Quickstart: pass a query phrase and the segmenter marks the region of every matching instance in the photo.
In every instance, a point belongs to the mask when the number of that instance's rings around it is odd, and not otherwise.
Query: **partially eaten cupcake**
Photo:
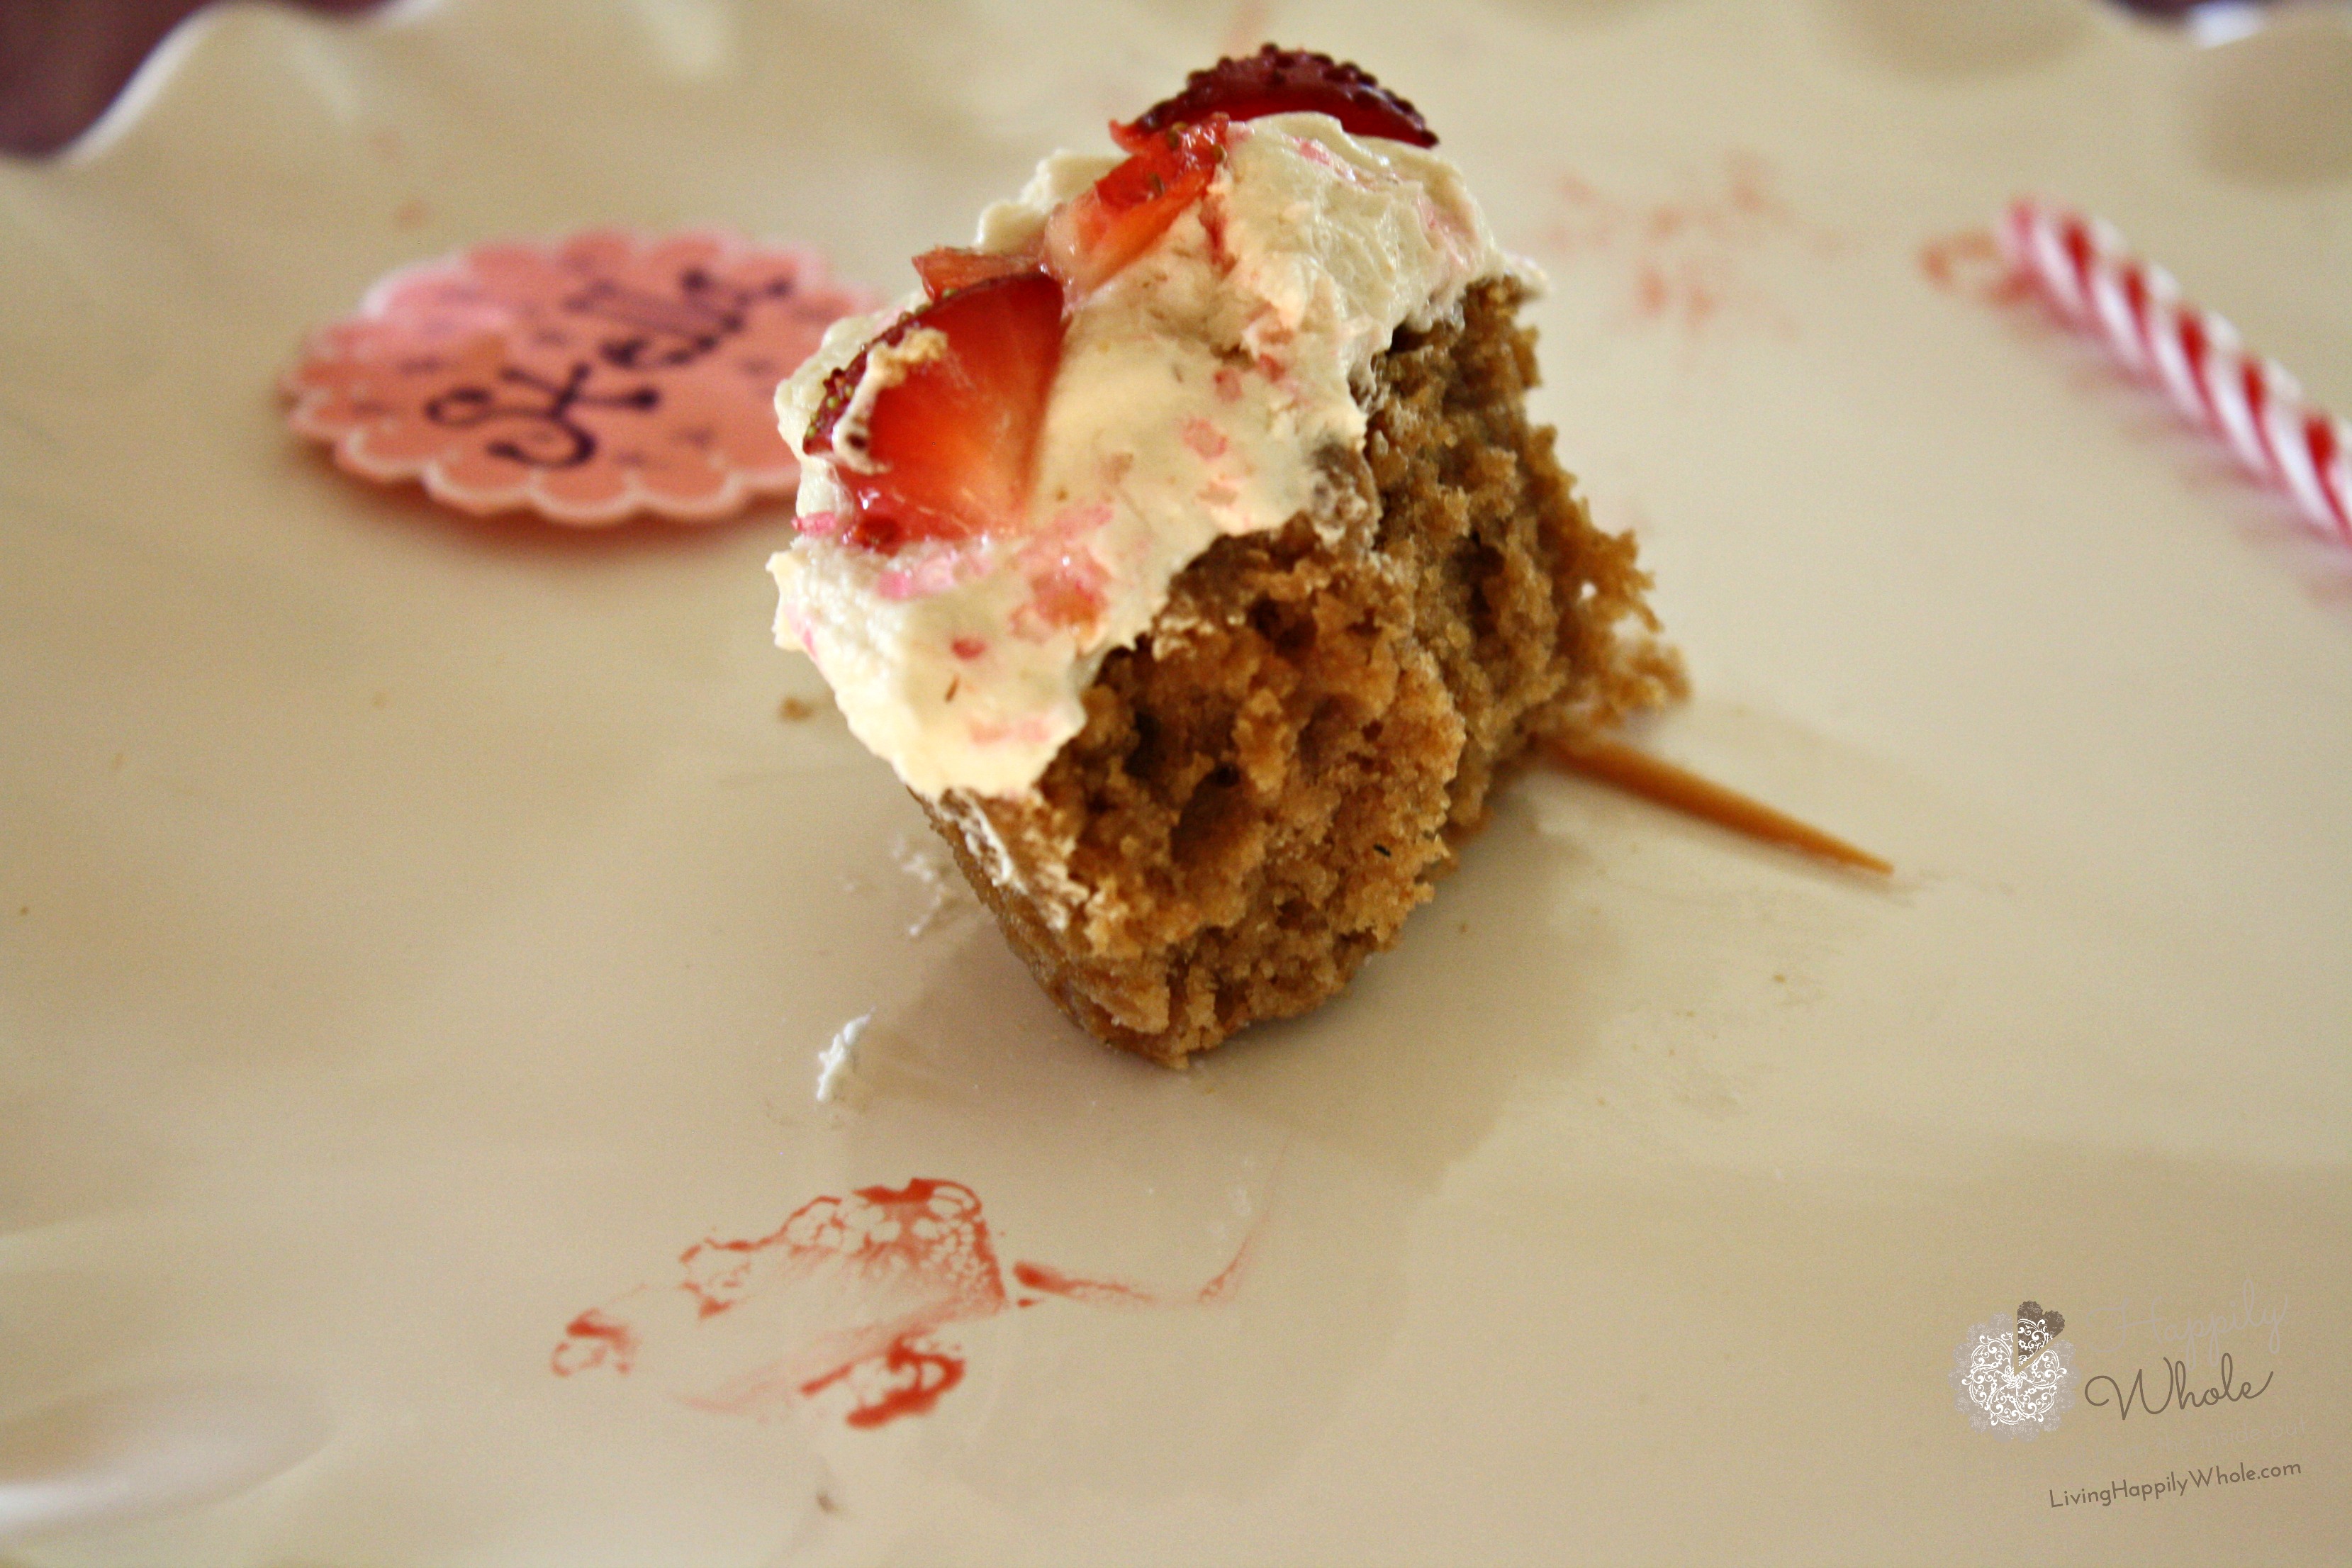
[[[1337,994],[1367,955],[1388,945],[1485,816],[1495,784],[1548,731],[1596,728],[1664,695],[1679,679],[1652,629],[1632,540],[1598,532],[1523,402],[1536,377],[1532,336],[1514,318],[1542,280],[1505,253],[1417,112],[1350,65],[1273,47],[1192,76],[1183,92],[1111,132],[1124,154],[1055,153],[1018,197],[984,212],[976,246],[917,258],[924,291],[895,314],[846,320],[777,395],[782,426],[803,460],[797,542],[775,558],[779,641],[815,658],[852,729],[914,792],[1013,946],[1066,1014],[1099,1038],[1173,1066],[1255,1021],[1302,1013]]]

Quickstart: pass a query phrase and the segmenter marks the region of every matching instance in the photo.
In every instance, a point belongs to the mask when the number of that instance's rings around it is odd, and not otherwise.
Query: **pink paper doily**
[[[776,427],[772,393],[840,316],[877,307],[878,296],[832,281],[821,258],[801,247],[760,247],[712,230],[656,237],[596,229],[548,244],[493,242],[393,273],[372,288],[356,315],[317,331],[283,383],[296,431],[331,444],[338,466],[377,482],[419,480],[436,500],[475,515],[527,508],[562,524],[606,525],[646,510],[680,521],[711,521],[738,513],[757,497],[790,493],[798,468]]]

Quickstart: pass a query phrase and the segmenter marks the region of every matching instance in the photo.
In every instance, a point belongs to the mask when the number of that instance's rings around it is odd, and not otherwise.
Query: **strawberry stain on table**
[[[608,1317],[601,1310],[592,1309],[580,1313],[566,1326],[565,1338],[554,1351],[551,1363],[558,1376],[566,1376],[607,1363],[619,1374],[632,1371],[640,1344],[637,1334],[629,1325]]]
[[[1690,342],[1741,323],[1790,335],[1796,324],[1759,276],[1774,255],[1790,250],[1825,259],[1846,248],[1841,237],[1804,219],[1780,192],[1773,167],[1755,153],[1727,153],[1715,171],[1685,176],[1669,195],[1647,198],[1608,191],[1576,172],[1564,172],[1553,181],[1551,202],[1525,247],[1558,266],[1611,268],[1622,274],[1621,319],[1632,327],[1674,327]]]
[[[1045,1265],[1023,1260],[1013,1265],[1013,1278],[1022,1287],[1044,1295],[1052,1295],[1091,1304],[1118,1306],[1144,1306],[1159,1304],[1150,1292],[1122,1280],[1079,1278]]]
[[[1233,1297],[1250,1246],[1246,1238],[1226,1267],[1196,1292],[1171,1298],[1123,1280],[1083,1276],[1031,1259],[1002,1264],[980,1197],[961,1182],[919,1177],[899,1187],[875,1185],[810,1200],[765,1237],[698,1241],[680,1253],[678,1278],[667,1287],[643,1286],[572,1318],[550,1358],[551,1372],[564,1379],[595,1371],[630,1376],[643,1361],[662,1363],[681,1403],[713,1413],[759,1415],[793,1402],[846,1394],[845,1425],[865,1429],[929,1411],[967,1375],[965,1356],[944,1331],[1054,1296],[1091,1306],[1134,1308],[1221,1304]]]
[[[1942,291],[2002,305],[2030,298],[2031,289],[2015,276],[2002,257],[1997,238],[1990,227],[1980,226],[1930,237],[1919,247],[1916,260],[1921,274],[1934,287]]]

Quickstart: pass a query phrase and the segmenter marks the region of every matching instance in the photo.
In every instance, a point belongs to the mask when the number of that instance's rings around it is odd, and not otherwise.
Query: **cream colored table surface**
[[[0,1451],[20,1479],[108,1410],[150,1520],[20,1542],[22,1565],[1214,1563],[2339,1563],[2352,1559],[2352,563],[2039,316],[1931,284],[1920,250],[2036,189],[2105,213],[2338,408],[2352,408],[2352,36],[2322,16],[2214,50],[2069,0],[1396,5],[877,5],[448,0],[343,26],[237,5],[184,28],[116,112],[60,163],[0,167]],[[1567,778],[1528,777],[1402,942],[1335,1005],[1171,1074],[1098,1050],[1056,1016],[968,902],[933,903],[919,814],[766,631],[782,510],[709,529],[477,524],[347,480],[284,433],[271,384],[299,339],[393,266],[491,236],[712,223],[812,243],[886,289],[1055,144],[1088,144],[1227,43],[1272,34],[1358,58],[1420,103],[1512,244],[1549,268],[1540,404],[1606,524],[1637,529],[1698,693],[1647,742],[1890,855],[1892,886],[1821,870]],[[1014,1302],[1016,1259],[1129,1284],[1158,1306],[1054,1297],[937,1331],[967,1373],[929,1413],[861,1429],[839,1387],[730,1415],[697,1397],[856,1319],[858,1301],[793,1281],[714,1339],[674,1287],[690,1243],[766,1236],[811,1199],[920,1177],[976,1194]],[[1972,1428],[1948,1375],[1969,1331],[2030,1298],[2063,1313],[2081,1399],[2031,1442]],[[641,1363],[555,1376],[550,1356],[577,1312],[621,1300],[644,1321]],[[2220,1353],[2258,1397],[2122,1416],[2096,1378],[2213,1385]],[[816,1052],[870,1015],[845,1098],[815,1101]]]

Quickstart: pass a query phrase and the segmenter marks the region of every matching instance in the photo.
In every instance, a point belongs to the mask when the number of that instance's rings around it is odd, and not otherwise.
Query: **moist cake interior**
[[[1329,504],[1272,532],[1223,538],[1183,571],[1148,636],[1108,658],[1086,697],[1087,721],[1028,795],[1005,801],[950,793],[926,808],[1014,948],[1066,1014],[1098,1038],[1173,1066],[1255,1021],[1305,1013],[1338,992],[1369,954],[1389,945],[1487,815],[1490,792],[1548,726],[1601,724],[1679,689],[1674,658],[1653,642],[1633,540],[1599,532],[1554,457],[1552,430],[1528,425],[1523,397],[1537,378],[1533,332],[1516,324],[1519,286],[1501,278],[1471,288],[1459,323],[1398,336],[1374,366],[1365,450],[1322,453]]]

